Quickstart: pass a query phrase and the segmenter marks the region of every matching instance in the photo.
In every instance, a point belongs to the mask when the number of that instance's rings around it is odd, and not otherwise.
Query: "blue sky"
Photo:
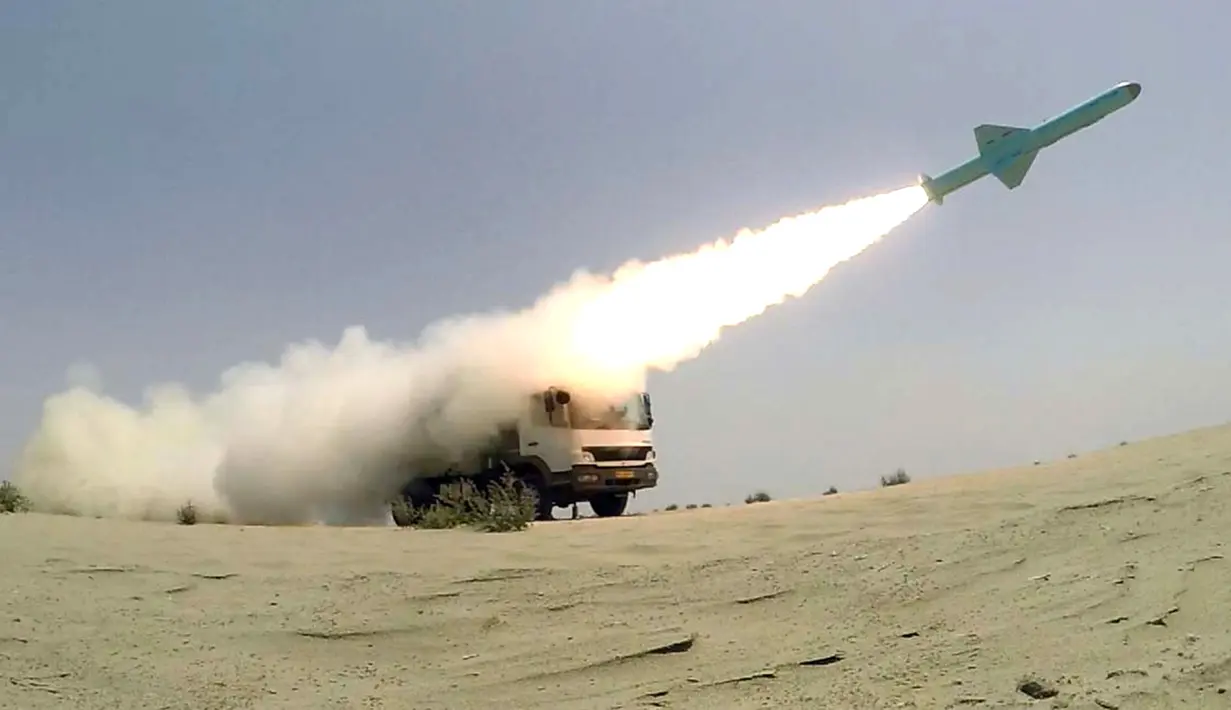
[[[1231,143],[1223,46],[1231,9],[1215,1],[1098,3],[832,2],[368,2],[40,2],[7,8],[0,33],[0,460],[12,460],[73,362],[91,361],[113,393],[135,402],[147,384],[175,379],[209,390],[224,369],[243,360],[276,359],[289,341],[336,340],[347,325],[364,324],[375,338],[410,339],[438,317],[522,306],[580,267],[609,271],[625,259],[662,257],[797,212],[910,184],[921,170],[935,174],[973,156],[975,124],[1033,125],[1125,79],[1143,83],[1134,105],[1040,155],[1022,187],[1012,192],[987,179],[926,210],[808,294],[730,332],[700,358],[653,380],[664,483],[642,505],[733,500],[758,487],[786,496],[868,486],[900,465],[918,477],[1015,463],[1226,420],[1231,406],[1230,201],[1223,196]]]

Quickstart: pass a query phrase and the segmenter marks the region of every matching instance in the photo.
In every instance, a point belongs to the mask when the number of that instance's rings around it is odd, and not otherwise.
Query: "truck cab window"
[[[644,398],[640,392],[617,401],[591,400],[575,398],[568,404],[572,428],[580,430],[649,430],[649,414],[646,409]]]

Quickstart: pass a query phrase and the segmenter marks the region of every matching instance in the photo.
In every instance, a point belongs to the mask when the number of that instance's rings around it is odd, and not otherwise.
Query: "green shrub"
[[[507,476],[490,487],[486,493],[487,505],[483,515],[475,523],[478,528],[487,532],[509,532],[525,530],[535,519],[538,503],[538,496],[536,492],[511,476]]]
[[[198,517],[195,506],[190,501],[181,506],[177,511],[177,519],[180,525],[196,525]]]
[[[750,504],[762,502],[769,502],[771,499],[770,495],[764,491],[758,491],[752,494],[751,494],[745,498],[745,503]]]
[[[0,513],[22,513],[31,511],[31,505],[29,499],[21,493],[17,486],[8,481],[0,482]]]
[[[911,481],[904,468],[899,468],[892,476],[882,476],[880,482],[882,487],[886,487],[905,484]]]
[[[537,508],[537,494],[510,474],[481,490],[469,478],[442,486],[434,504],[420,509],[413,509],[407,501],[399,497],[391,505],[394,522],[401,527],[415,527],[425,529],[447,529],[459,527],[468,527],[487,532],[507,532],[525,530],[534,521]]]

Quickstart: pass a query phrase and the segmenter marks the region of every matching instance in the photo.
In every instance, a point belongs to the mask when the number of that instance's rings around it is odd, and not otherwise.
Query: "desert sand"
[[[462,531],[184,526],[26,514],[0,516],[0,706],[7,708],[442,708],[927,708],[1057,707],[1092,708],[1231,708],[1231,427],[1217,427],[1125,445],[1051,463],[819,498],[625,517],[539,523],[526,532],[491,534]],[[1035,700],[1018,687],[1029,676],[1057,695]]]

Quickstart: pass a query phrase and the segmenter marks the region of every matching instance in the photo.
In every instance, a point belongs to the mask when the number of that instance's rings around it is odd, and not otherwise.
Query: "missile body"
[[[930,200],[938,205],[942,204],[944,196],[990,174],[995,175],[1010,191],[1020,185],[1039,151],[1076,132],[1097,122],[1108,115],[1126,106],[1137,98],[1141,90],[1140,83],[1125,82],[1032,128],[988,124],[980,125],[974,129],[979,154],[968,161],[933,178],[925,174],[918,179]]]

